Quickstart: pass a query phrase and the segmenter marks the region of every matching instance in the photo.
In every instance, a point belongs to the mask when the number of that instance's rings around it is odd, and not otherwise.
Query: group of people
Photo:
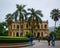
[[[54,34],[50,34],[46,36],[47,42],[48,40],[48,44],[50,47],[50,41],[53,47],[54,45],[55,47],[55,42],[56,36]],[[33,36],[30,36],[29,41],[30,45],[32,45],[33,40]],[[37,38],[40,43],[40,41],[41,37],[40,36]]]
[[[46,37],[47,39],[49,47],[50,45],[50,41],[53,47],[54,45],[55,47],[55,42],[56,36],[54,34],[50,34]]]

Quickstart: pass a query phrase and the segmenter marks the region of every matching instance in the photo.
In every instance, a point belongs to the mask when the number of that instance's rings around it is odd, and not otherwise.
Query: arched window
[[[14,28],[15,30],[15,26],[14,24]]]
[[[47,28],[47,25],[45,25],[45,28]]]
[[[19,29],[19,25],[17,25],[17,29]]]
[[[43,29],[43,25],[41,25],[41,29]]]

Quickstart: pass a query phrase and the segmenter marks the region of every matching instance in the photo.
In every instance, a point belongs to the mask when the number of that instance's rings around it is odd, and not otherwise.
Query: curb
[[[4,46],[0,46],[0,48],[17,48],[22,47],[31,46],[29,43],[28,44],[20,45],[16,45]],[[35,43],[31,44],[34,45],[34,44]]]
[[[31,44],[26,44],[24,45],[16,45],[4,46],[0,46],[0,48],[12,48],[23,47],[29,46]]]

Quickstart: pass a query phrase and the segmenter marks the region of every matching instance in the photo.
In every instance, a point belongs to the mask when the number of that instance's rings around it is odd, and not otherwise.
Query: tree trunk
[[[21,29],[21,24],[20,15],[20,11],[18,11],[19,21],[20,25],[19,23],[19,35],[20,37]]]
[[[56,28],[56,20],[55,23],[55,28],[54,31]]]

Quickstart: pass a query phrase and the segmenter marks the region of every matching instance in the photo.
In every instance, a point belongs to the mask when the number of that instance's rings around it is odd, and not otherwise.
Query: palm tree
[[[42,22],[41,17],[43,17],[43,15],[40,10],[35,10],[32,8],[27,10],[30,11],[28,14],[30,17],[29,16],[28,22],[29,26],[31,26],[32,33],[35,34],[33,33],[34,31],[35,25],[39,26],[40,25],[38,24]]]
[[[9,27],[9,26],[13,21],[13,19],[12,14],[8,13],[10,14],[7,14],[5,20],[6,18],[6,27]],[[9,29],[10,28],[8,28],[8,29]]]
[[[55,22],[55,29],[56,27],[56,23],[59,19],[60,15],[60,10],[58,9],[53,9],[50,14],[52,16],[50,16]]]
[[[16,23],[18,15],[18,10],[17,10],[12,14],[14,20],[15,20]]]
[[[21,23],[24,19],[26,13],[27,13],[25,9],[24,9],[26,5],[18,5],[17,3],[17,8],[19,16],[19,20]]]
[[[27,13],[25,9],[24,9],[26,5],[19,5],[17,4],[18,15],[19,17],[20,24],[19,33],[21,30],[21,24],[23,23],[24,19],[25,16],[25,19],[27,19],[26,14]]]
[[[8,25],[9,26],[12,22],[13,21],[12,14],[11,15],[10,13],[6,15],[6,18],[5,18]]]

